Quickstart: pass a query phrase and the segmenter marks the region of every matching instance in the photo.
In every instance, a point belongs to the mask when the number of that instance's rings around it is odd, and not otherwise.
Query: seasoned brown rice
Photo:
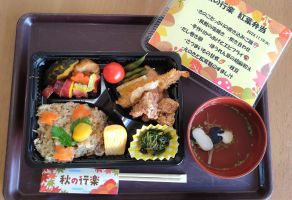
[[[94,155],[101,156],[104,154],[103,131],[106,125],[107,117],[103,112],[99,110],[95,107],[96,108],[90,108],[92,112],[91,116],[89,116],[92,126],[93,131],[91,135],[86,140],[82,142],[78,142],[77,147],[74,147],[74,157],[76,158],[87,155]],[[37,116],[40,116],[42,112],[55,112],[60,116],[59,119],[54,122],[54,125],[62,127],[66,130],[67,133],[71,135],[70,130],[70,126],[73,121],[71,117],[74,110],[79,104],[77,103],[70,102],[66,103],[61,103],[47,104],[41,105],[38,109]],[[54,149],[55,145],[61,144],[55,139],[51,138],[51,130],[52,126],[41,124],[38,119],[39,128],[37,130],[38,135],[34,142],[36,148],[40,154],[44,157],[46,162],[56,162],[53,156],[55,151]]]

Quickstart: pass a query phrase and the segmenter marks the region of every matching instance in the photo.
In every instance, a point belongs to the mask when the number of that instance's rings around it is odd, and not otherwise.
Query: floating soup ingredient
[[[222,128],[218,127],[214,127],[210,128],[209,132],[208,136],[209,135],[213,143],[213,144],[217,144],[222,141],[223,138],[222,137],[220,134],[224,133],[224,130]]]
[[[202,128],[194,128],[192,131],[192,135],[195,140],[201,149],[205,151],[209,151],[213,149],[213,143],[211,139],[205,132]]]
[[[69,160],[66,156],[60,154],[68,154],[56,150],[56,146],[61,146],[65,148],[64,152],[73,151],[74,158],[92,155],[102,156],[104,153],[103,131],[107,121],[107,116],[97,108],[91,108],[86,104],[81,104],[70,102],[66,103],[62,103],[44,104],[38,107],[37,116],[39,116],[37,133],[37,137],[34,141],[35,147],[40,154],[44,158],[46,162],[68,162]],[[60,117],[57,119],[52,121],[52,125],[42,124],[40,116],[47,112],[51,112],[55,113]],[[53,155],[61,155],[56,157]],[[61,157],[65,156],[64,159]]]
[[[225,144],[230,144],[233,140],[233,133],[230,131],[226,130],[221,134],[218,135],[220,136],[224,139],[221,141]]]
[[[125,149],[127,140],[127,132],[125,128],[123,126],[119,125],[108,125],[110,126],[106,126],[104,130],[104,138],[105,154],[108,155],[122,155],[125,153]]]
[[[213,149],[209,151],[208,152],[208,162],[207,160],[208,165],[211,165],[214,151],[214,149]]]

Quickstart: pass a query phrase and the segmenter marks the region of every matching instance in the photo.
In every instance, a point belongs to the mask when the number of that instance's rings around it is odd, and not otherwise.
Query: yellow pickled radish
[[[123,126],[119,125],[110,125],[104,128],[104,138],[105,154],[108,155],[122,155],[124,154],[127,140],[127,132],[125,128]]]
[[[84,123],[80,123],[74,128],[73,135],[73,139],[78,142],[81,142],[85,140],[89,137],[92,132],[92,127],[88,124]]]

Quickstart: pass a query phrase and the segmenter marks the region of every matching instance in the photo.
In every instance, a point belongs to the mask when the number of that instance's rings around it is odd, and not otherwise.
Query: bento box
[[[117,89],[120,84],[112,84],[105,80],[103,72],[105,66],[110,63],[115,62],[123,66],[136,61],[144,56],[142,66],[149,66],[156,71],[158,75],[165,74],[173,69],[177,70],[181,70],[181,63],[180,58],[176,53],[164,52],[153,52],[149,53],[145,56],[145,53],[101,52],[78,53],[66,52],[41,52],[33,55],[31,59],[30,70],[30,77],[28,89],[29,97],[27,100],[29,110],[26,125],[26,142],[25,151],[27,163],[32,167],[40,168],[47,167],[114,167],[132,165],[176,165],[180,164],[184,156],[184,136],[182,124],[182,116],[183,104],[181,84],[179,78],[171,84],[164,92],[169,98],[177,102],[179,105],[174,115],[173,129],[177,132],[177,151],[174,156],[167,159],[159,159],[157,156],[152,159],[136,159],[128,152],[134,148],[130,147],[132,141],[137,139],[135,135],[151,125],[151,127],[158,127],[157,121],[150,119],[144,120],[142,116],[133,118],[131,108],[125,108],[117,103],[120,95]],[[84,155],[67,162],[63,162],[55,161],[51,162],[44,158],[36,147],[42,139],[39,135],[40,127],[40,121],[43,119],[38,110],[41,106],[50,108],[55,104],[60,105],[69,105],[75,107],[74,113],[78,106],[84,105],[94,112],[97,110],[103,112],[107,117],[106,124],[109,125],[113,124],[122,126],[126,129],[127,135],[125,150],[122,155],[115,155],[100,153],[100,155]],[[56,92],[46,97],[46,90],[50,84],[48,80],[48,72],[50,67],[66,60],[70,60],[68,67],[76,59],[79,63],[85,59],[89,60],[99,65],[99,78],[94,80],[97,82],[95,90],[81,96],[76,93],[71,94],[64,92],[60,96]],[[67,120],[64,113],[61,109],[60,115],[62,119]],[[54,119],[50,116],[46,118],[51,123]],[[70,79],[74,80],[75,76],[71,75]],[[41,128],[48,127],[48,123],[45,126],[41,125]],[[91,120],[97,120],[95,117]],[[53,140],[56,140],[55,134]]]

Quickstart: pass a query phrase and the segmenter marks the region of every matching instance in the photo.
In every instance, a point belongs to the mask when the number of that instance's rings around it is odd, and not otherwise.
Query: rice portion
[[[104,152],[103,130],[106,125],[107,117],[104,113],[96,108],[92,108],[88,107],[91,109],[91,116],[88,117],[92,125],[92,132],[90,136],[86,140],[82,142],[78,142],[76,147],[74,147],[74,158],[85,156],[93,155],[102,156]],[[59,119],[54,122],[54,125],[64,128],[67,133],[71,135],[70,129],[71,123],[75,120],[72,120],[72,114],[76,107],[81,104],[70,102],[66,103],[43,104],[39,107],[37,112],[37,116],[39,116],[44,112],[53,112],[59,115]],[[54,149],[56,145],[60,145],[59,141],[51,137],[51,130],[52,126],[41,124],[38,119],[39,128],[36,131],[38,135],[34,142],[36,148],[39,153],[44,157],[46,162],[56,162],[54,155],[55,151]]]

